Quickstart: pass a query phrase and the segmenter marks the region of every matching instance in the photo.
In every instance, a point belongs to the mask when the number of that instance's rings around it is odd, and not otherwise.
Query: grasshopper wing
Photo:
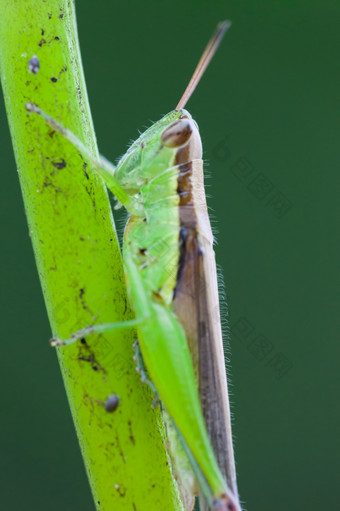
[[[178,190],[180,197],[180,219],[181,223],[180,240],[180,260],[173,305],[176,314],[185,330],[194,364],[206,426],[221,472],[225,476],[230,490],[237,496],[236,474],[234,460],[228,393],[222,337],[216,267],[212,235],[204,191],[202,159],[182,164],[178,185]]]

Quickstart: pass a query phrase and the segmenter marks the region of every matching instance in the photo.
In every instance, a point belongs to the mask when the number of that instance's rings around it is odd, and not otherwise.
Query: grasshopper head
[[[126,191],[132,195],[137,194],[142,186],[150,180],[163,172],[168,168],[197,158],[201,158],[202,152],[201,142],[197,125],[187,110],[182,109],[170,112],[143,133],[130,147],[127,152],[119,162],[116,168],[115,176],[120,182]]]

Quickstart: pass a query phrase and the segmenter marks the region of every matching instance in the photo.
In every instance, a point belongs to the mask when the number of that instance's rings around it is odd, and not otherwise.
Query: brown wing
[[[219,301],[215,257],[213,249],[213,239],[207,210],[203,180],[203,160],[195,160],[181,165],[178,183],[178,192],[180,196],[180,219],[181,223],[180,240],[180,258],[177,282],[173,302],[174,309],[185,330],[193,360],[201,398],[203,412],[207,428],[219,466],[226,479],[230,490],[237,496],[237,490],[228,395],[219,308]]]

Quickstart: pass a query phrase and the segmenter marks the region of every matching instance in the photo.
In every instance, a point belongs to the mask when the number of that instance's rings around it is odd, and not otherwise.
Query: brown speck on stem
[[[66,167],[66,162],[62,157],[61,159],[58,163],[58,161],[53,161],[51,162],[53,166],[57,168],[59,170],[60,170]]]
[[[87,179],[88,180],[89,180],[89,176],[86,170],[86,169],[88,165],[85,161],[83,164],[83,171]]]

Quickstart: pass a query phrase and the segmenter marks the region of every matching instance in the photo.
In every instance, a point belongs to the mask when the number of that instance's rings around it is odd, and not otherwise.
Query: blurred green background
[[[100,151],[112,160],[126,151],[127,143],[163,114],[174,108],[217,21],[229,18],[234,23],[187,108],[199,123],[207,166],[209,203],[218,233],[217,258],[225,279],[231,334],[231,371],[235,445],[241,498],[249,511],[318,509],[339,510],[339,452],[335,433],[339,418],[339,387],[335,387],[339,364],[335,352],[335,336],[339,329],[336,296],[336,186],[339,182],[336,163],[338,153],[335,97],[340,85],[338,62],[340,3],[335,1],[308,0],[234,1],[133,1],[117,2],[84,0],[77,2],[78,29],[88,90]],[[26,223],[3,103],[0,116],[1,214],[1,292],[2,334],[0,390],[1,394],[1,508],[10,510],[89,511],[94,509],[54,351],[47,345],[50,333]]]

